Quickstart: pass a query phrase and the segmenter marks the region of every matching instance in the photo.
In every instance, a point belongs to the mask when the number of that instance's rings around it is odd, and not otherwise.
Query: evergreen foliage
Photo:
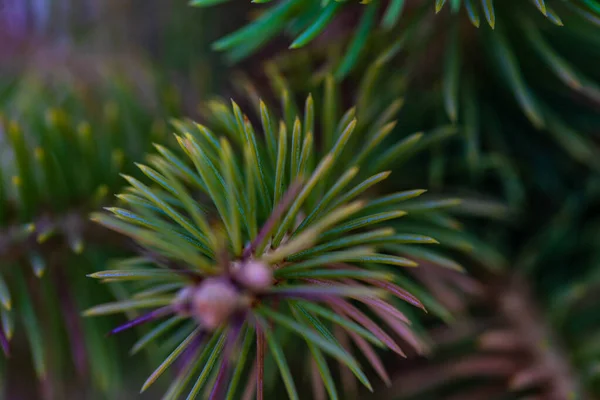
[[[283,109],[278,118],[259,98],[253,98],[260,113],[261,135],[256,134],[253,125],[236,103],[211,102],[208,127],[187,121],[174,121],[180,146],[179,152],[157,145],[158,154],[147,157],[150,166],[138,165],[153,186],[124,175],[131,187],[119,197],[128,208],[108,208],[115,215],[95,214],[93,218],[103,225],[134,238],[145,248],[142,257],[123,261],[120,268],[90,275],[107,282],[140,281],[133,298],[88,309],[87,315],[111,314],[138,308],[153,309],[112,332],[169,317],[141,340],[142,346],[161,336],[183,338],[142,387],[145,391],[179,356],[188,360],[178,378],[171,383],[165,398],[176,398],[196,379],[187,398],[194,398],[204,389],[214,398],[226,393],[233,398],[241,386],[256,385],[256,397],[263,398],[265,381],[278,370],[290,399],[299,396],[283,349],[297,347],[289,343],[304,338],[328,395],[338,398],[337,389],[323,355],[334,357],[371,390],[371,384],[356,360],[342,346],[340,337],[350,338],[384,381],[390,381],[371,344],[405,354],[389,333],[394,333],[418,353],[425,351],[424,344],[410,328],[410,320],[397,307],[397,301],[380,298],[386,294],[421,308],[425,308],[398,269],[417,266],[415,259],[435,259],[453,269],[461,266],[422,245],[438,243],[434,238],[420,234],[420,230],[436,228],[435,216],[457,200],[419,200],[424,190],[407,190],[381,196],[367,195],[391,174],[383,169],[401,162],[417,150],[422,132],[397,141],[389,151],[392,156],[373,157],[381,152],[379,144],[395,125],[387,109],[360,124],[362,109],[350,108],[338,119],[337,89],[331,77],[327,77],[323,97],[315,101],[310,94],[305,100],[303,113],[297,114],[281,79]],[[320,127],[321,143],[315,143],[312,135]],[[430,132],[423,140],[430,141],[441,135]],[[258,381],[237,382],[249,374]],[[366,315],[356,306],[361,304],[371,310]],[[264,368],[275,361],[277,368]],[[371,145],[362,146],[365,137]]]
[[[154,29],[145,29],[156,64],[132,63],[133,77],[112,71],[97,82],[20,72],[19,78],[0,82],[0,344],[5,355],[0,370],[5,398],[133,398],[128,389],[142,382],[142,398],[285,399],[592,399],[600,396],[599,238],[600,4],[597,0],[534,0],[529,2],[478,0],[264,0],[236,4],[226,0],[191,0],[191,8],[174,4],[126,18],[155,21]],[[53,32],[47,21],[28,16],[40,32]],[[209,58],[203,44],[224,31],[231,32],[216,40]],[[70,21],[61,31],[81,29],[82,21]],[[14,31],[9,14],[0,9],[0,18]],[[48,15],[60,20],[61,7],[52,6]],[[100,11],[78,4],[88,17]],[[35,374],[38,387],[22,388]],[[238,102],[222,100],[221,94],[231,92]],[[9,2],[9,10],[21,10],[19,2]],[[222,68],[221,55],[234,67]]]
[[[3,267],[0,280],[2,304],[2,327],[0,341],[5,354],[12,355],[11,342],[16,341],[17,356],[20,352],[22,334],[26,336],[35,372],[49,393],[65,393],[66,387],[60,387],[61,376],[75,370],[83,380],[92,375],[98,388],[106,390],[113,388],[119,380],[115,375],[120,357],[113,344],[102,339],[103,322],[80,320],[80,311],[98,299],[110,297],[110,292],[93,290],[93,297],[84,288],[89,285],[81,277],[85,270],[93,271],[125,247],[90,222],[87,214],[110,201],[110,193],[122,186],[117,176],[120,171],[129,170],[133,159],[144,155],[152,140],[161,140],[165,133],[164,126],[139,104],[133,89],[123,77],[113,74],[113,86],[102,93],[82,80],[74,87],[59,80],[52,84],[40,75],[30,74],[5,87],[2,121],[2,163],[0,171],[0,255]],[[104,351],[109,357],[96,357]]]

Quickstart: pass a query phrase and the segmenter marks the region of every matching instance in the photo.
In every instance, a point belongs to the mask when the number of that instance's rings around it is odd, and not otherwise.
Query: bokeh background
[[[30,137],[73,123],[73,129],[63,129],[92,150],[77,160],[57,160],[74,174],[90,165],[89,183],[62,193],[65,209],[87,210],[98,207],[121,186],[117,172],[126,171],[150,149],[152,141],[169,142],[169,117],[203,118],[201,106],[215,96],[231,97],[241,73],[266,86],[263,65],[289,46],[289,40],[278,38],[238,65],[228,63],[222,53],[211,51],[212,42],[248,22],[254,16],[251,2],[233,1],[209,8],[189,7],[186,0],[0,0],[0,174],[4,191],[0,224],[0,263],[4,280],[20,284],[37,319],[12,320],[4,309],[3,326],[15,326],[10,353],[30,355],[8,358],[1,366],[2,393],[7,400],[47,398],[86,399],[137,399],[139,385],[156,363],[156,354],[127,355],[138,335],[132,332],[112,340],[103,337],[120,318],[78,322],[79,311],[118,294],[87,283],[85,274],[99,269],[125,252],[118,239],[82,245],[80,221],[51,210],[46,192],[23,193],[14,177],[20,174],[19,148],[11,135],[11,121],[18,121]],[[566,85],[547,58],[539,62],[520,40],[522,32],[508,22],[504,29],[527,82],[543,103],[548,129],[538,129],[516,104],[514,92],[504,79],[502,43],[491,45],[490,31],[462,29],[463,85],[476,92],[477,119],[468,114],[459,118],[465,132],[447,146],[436,146],[413,164],[412,169],[390,185],[400,187],[419,180],[434,193],[466,198],[456,214],[476,239],[466,242],[449,240],[459,252],[478,242],[472,257],[458,258],[473,277],[444,276],[439,282],[422,280],[452,318],[425,320],[422,329],[441,348],[439,358],[402,362],[386,359],[395,381],[378,399],[519,399],[536,390],[526,387],[521,396],[505,388],[516,374],[552,366],[540,385],[556,380],[582,388],[580,399],[597,399],[600,373],[600,313],[597,290],[600,280],[600,95],[594,82],[600,82],[600,23],[595,21],[563,34],[539,21],[539,29],[562,57],[588,78],[583,88]],[[451,25],[449,13],[440,13],[438,27],[421,33],[386,73],[391,83],[399,73],[407,107],[402,111],[399,134],[449,123],[443,108],[443,67],[447,46],[443,32]],[[351,10],[329,28],[309,52],[300,51],[276,59],[298,92],[306,92],[329,56],[338,59],[344,48],[327,44],[336,39],[347,44],[348,26],[354,26],[361,11]],[[389,33],[373,37],[364,59],[342,84],[349,101],[362,73],[390,40]],[[47,225],[48,241],[37,245],[20,240],[33,220],[39,232]],[[508,350],[493,345],[498,337],[508,344],[524,332],[531,333],[532,342]],[[521,2],[507,2],[497,13],[508,21]],[[103,155],[102,144],[107,137],[124,151]],[[165,388],[158,388],[138,398],[157,399]],[[13,276],[15,268],[28,269],[22,278]],[[36,146],[24,146],[20,152],[35,154]],[[540,345],[554,350],[547,353],[532,350]],[[66,240],[55,238],[54,230],[64,231]],[[90,161],[96,149],[100,155],[97,164]],[[119,382],[118,389],[108,390],[109,382]],[[88,129],[95,133],[87,139],[82,139]],[[66,256],[61,245],[72,249]],[[36,159],[43,166],[43,154]]]

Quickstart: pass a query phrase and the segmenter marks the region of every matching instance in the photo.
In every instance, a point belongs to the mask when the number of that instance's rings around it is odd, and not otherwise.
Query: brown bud
[[[261,261],[251,260],[241,265],[240,265],[236,272],[236,277],[238,281],[247,288],[254,291],[261,291],[271,286],[273,282],[273,272],[270,266]]]
[[[234,286],[229,282],[225,280],[217,278],[210,278],[205,280],[195,289],[191,302],[191,313],[200,323],[206,329],[213,330],[227,320],[240,305],[241,301],[240,295]]]

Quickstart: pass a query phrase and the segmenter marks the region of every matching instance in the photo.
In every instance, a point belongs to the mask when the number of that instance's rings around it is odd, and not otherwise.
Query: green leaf
[[[557,143],[564,148],[567,153],[576,160],[591,167],[597,171],[600,170],[600,161],[598,149],[589,139],[573,129],[567,124],[557,117],[546,113],[546,117],[549,123],[547,127],[548,131]]]
[[[404,161],[422,138],[424,134],[423,132],[418,132],[410,135],[387,150],[373,163],[370,169],[372,171],[379,171],[392,165],[396,166],[401,163],[398,161]]]
[[[584,4],[593,11],[598,14],[600,14],[600,3],[599,3],[595,0],[581,0],[583,4]],[[541,1],[543,4],[543,0],[535,0],[537,1]]]
[[[403,8],[405,3],[404,0],[391,0],[388,6],[382,19],[382,25],[384,29],[389,30],[393,28],[397,23],[402,13]]]
[[[313,294],[314,295],[334,295],[342,297],[358,298],[361,297],[381,297],[386,295],[385,291],[377,288],[365,287],[356,287],[345,285],[298,285],[290,286],[280,285],[269,289],[269,293],[274,294],[284,294],[292,297],[296,295],[300,296]]]
[[[455,14],[460,10],[460,8],[462,0],[450,0],[450,4],[452,13]]]
[[[349,165],[360,165],[371,155],[373,151],[393,130],[396,126],[397,122],[393,121],[386,124],[380,128],[373,132],[369,134],[365,141],[364,146],[360,151],[354,158]]]
[[[547,8],[547,16],[549,20],[553,23],[558,26],[564,26],[564,25],[560,17],[559,16],[552,8],[548,7]]]
[[[526,20],[523,24],[526,33],[525,37],[529,40],[533,48],[542,58],[558,78],[571,88],[580,91],[583,85],[578,73],[574,69],[572,65],[559,55],[554,50],[543,37],[531,22]]]
[[[472,85],[468,80],[463,91],[464,113],[464,131],[467,161],[472,177],[476,176],[479,170],[481,153],[480,148],[480,137],[479,114],[478,100]]]
[[[380,348],[385,348],[385,344],[373,334],[369,331],[358,324],[335,313],[330,310],[312,302],[304,302],[297,301],[296,304],[301,304],[304,309],[325,318],[349,331],[354,332]]]
[[[390,228],[384,228],[370,232],[369,232],[346,236],[336,240],[316,246],[296,254],[287,257],[287,261],[293,261],[324,253],[329,251],[336,250],[341,248],[366,245],[383,238],[388,238],[394,234],[394,230]]]
[[[170,305],[174,300],[172,296],[166,297],[158,297],[147,299],[127,300],[108,303],[96,306],[84,311],[83,315],[87,317],[120,313],[126,311],[144,308],[155,308]]]
[[[228,237],[230,241],[234,256],[240,256],[242,249],[242,242],[240,222],[241,217],[238,212],[237,201],[238,191],[234,178],[233,153],[228,141],[222,137],[221,142],[221,160],[222,172],[225,178],[226,186],[226,192],[229,227],[230,228]]]
[[[403,210],[411,215],[422,212],[426,212],[430,211],[455,207],[461,204],[462,200],[461,199],[448,198],[444,199],[420,200],[416,201],[408,202],[402,205]]]
[[[262,317],[255,315],[256,320],[260,325],[267,343],[272,354],[278,366],[279,370],[290,400],[300,400],[295,386],[294,381],[284,354],[282,349],[279,343],[275,337],[270,331],[266,322]]]
[[[334,270],[308,270],[292,272],[288,271],[284,268],[275,276],[287,279],[325,278],[326,279],[373,279],[387,281],[391,281],[393,278],[393,274],[379,271],[361,270],[353,270],[355,269],[347,270],[342,269]]]
[[[444,87],[444,104],[446,112],[452,122],[456,122],[458,115],[458,97],[460,73],[460,51],[458,26],[455,26],[452,30],[449,40],[450,40],[445,56],[444,73],[443,83]]]
[[[415,246],[395,245],[384,245],[385,248],[398,253],[406,255],[417,260],[417,261],[422,260],[447,268],[461,272],[465,271],[463,267],[457,262],[434,251],[422,249]]]
[[[340,130],[341,132],[336,142],[333,147],[328,156],[331,156],[334,164],[340,161],[341,155],[343,151],[350,139],[357,125],[357,121],[354,116],[350,115],[351,119],[348,123],[340,122],[339,132]],[[323,180],[322,179],[321,185],[329,183],[326,174]],[[355,111],[351,110],[351,114]]]
[[[284,266],[275,271],[275,276],[280,276],[280,274],[284,274],[290,271],[297,271],[319,266],[324,266],[329,264],[347,262],[352,262],[367,255],[373,254],[373,250],[369,248],[359,247],[336,252],[330,252],[289,266]]]
[[[158,284],[147,289],[138,292],[133,295],[133,298],[142,298],[153,297],[157,295],[162,295],[168,292],[177,291],[181,289],[188,283],[184,281],[179,282]]]
[[[16,161],[17,175],[13,178],[13,182],[16,186],[19,194],[19,199],[21,203],[19,209],[21,213],[20,217],[25,220],[30,219],[34,210],[33,210],[37,196],[37,190],[33,166],[31,165],[30,148],[27,143],[25,135],[18,123],[14,121],[10,121],[5,128],[6,136],[13,150]]]
[[[276,160],[276,139],[274,129],[274,124],[271,118],[268,108],[264,102],[260,99],[260,109],[261,121],[263,130],[265,137],[267,147],[271,160]],[[277,202],[273,203],[276,204]]]
[[[291,45],[290,48],[294,49],[302,47],[306,45],[319,35],[329,24],[336,14],[341,6],[340,2],[335,1],[328,4],[324,9],[320,11],[319,16],[307,29],[302,32]]]
[[[194,331],[192,331],[184,341],[180,343],[178,347],[165,358],[165,359],[149,377],[143,385],[141,391],[142,393],[149,388],[163,373],[175,360],[183,351],[187,349],[190,344],[201,334],[201,328],[197,327]]]
[[[544,127],[545,123],[542,112],[540,110],[537,101],[527,86],[522,75],[518,61],[501,32],[496,32],[496,34],[491,35],[496,53],[496,57],[502,72],[507,80],[519,105],[527,117],[536,128],[540,129]]]
[[[190,183],[192,183],[200,188],[204,191],[207,192],[205,185],[199,177],[194,173],[192,169],[172,152],[163,146],[158,144],[154,144],[154,146],[157,150],[164,158],[167,162],[168,160],[170,166],[178,171],[178,175],[186,180]]]
[[[406,212],[401,210],[393,211],[372,214],[351,220],[332,229],[322,234],[321,240],[323,240],[341,235],[352,230],[360,229],[369,226],[394,219],[400,218],[406,215]]]
[[[312,165],[313,151],[313,134],[309,132],[306,133],[302,147],[300,162],[298,169],[298,175],[305,176],[307,171],[306,171],[309,166],[309,164]]]
[[[273,240],[273,246],[277,247],[292,224],[302,205],[321,178],[326,174],[332,165],[333,161],[333,157],[330,155],[326,155],[318,165],[310,178],[302,188],[300,192],[296,197],[279,226],[279,228],[275,234]]]
[[[302,222],[294,232],[293,236],[300,232],[318,217],[327,207],[333,200],[357,174],[359,170],[356,166],[346,171],[326,193],[321,199],[319,203],[315,206],[311,212]]]
[[[268,309],[263,306],[256,311],[264,316],[304,337],[306,341],[311,343],[332,356],[348,367],[361,382],[372,392],[372,387],[367,378],[362,371],[357,361],[349,354],[337,343],[332,342],[325,339],[311,330],[284,315]]]
[[[590,11],[577,6],[569,2],[569,3],[564,4],[571,10],[580,16],[585,20],[592,24],[596,27],[600,27],[600,18],[595,14],[591,12]]]
[[[299,118],[296,118],[293,126],[292,135],[292,140],[290,156],[291,156],[290,165],[290,182],[294,182],[298,175],[300,166],[301,150],[301,139],[302,131],[301,124]]]
[[[340,205],[352,200],[369,189],[371,187],[388,178],[392,171],[384,171],[368,178],[341,196],[332,204],[331,208],[334,208]]]
[[[224,332],[219,337],[219,341],[215,344],[212,347],[212,350],[208,359],[204,365],[204,367],[187,397],[187,400],[191,400],[196,398],[199,392],[209,377],[210,372],[211,372],[218,360],[221,355],[227,336]],[[211,347],[207,346],[207,349],[211,349]]]
[[[338,118],[338,113],[339,111],[337,87],[333,76],[327,74],[324,83],[323,108],[321,122],[322,120],[322,139],[323,143],[322,152],[329,152],[333,145],[335,130],[335,125]]]
[[[467,14],[469,18],[469,19],[474,26],[478,28],[480,27],[480,18],[478,8],[476,4],[475,3],[476,0],[465,0],[465,5],[467,10]]]
[[[244,334],[242,336],[244,339],[240,349],[237,357],[233,374],[230,380],[229,387],[225,400],[234,400],[236,393],[237,388],[239,384],[243,374],[245,365],[252,346],[254,342],[254,329],[246,329]]]
[[[112,281],[117,280],[121,281],[130,280],[149,280],[157,279],[161,280],[170,279],[181,279],[181,276],[174,274],[173,271],[168,270],[150,269],[135,269],[131,270],[108,270],[86,275],[89,277],[97,279],[108,279]]]
[[[438,13],[440,12],[446,2],[446,0],[436,0],[435,5],[435,12]]]
[[[310,92],[305,101],[304,120],[303,124],[304,130],[304,135],[308,135],[310,133],[314,134],[315,130],[314,122],[315,116],[314,105],[314,101],[312,95]]]
[[[289,85],[286,81],[284,88],[281,93],[281,100],[283,113],[284,117],[283,121],[287,127],[293,127],[295,119],[298,115],[298,110],[293,98],[290,96],[294,96],[290,92],[291,89],[288,89]],[[281,79],[285,81],[285,78],[281,77]]]
[[[454,320],[454,315],[447,309],[427,290],[407,279],[398,279],[397,283],[404,289],[412,294],[423,304],[424,308],[433,315],[436,316],[446,323],[451,324]]]
[[[312,357],[311,360],[314,361],[330,399],[334,400],[338,399],[338,395],[335,386],[335,382],[328,367],[327,362],[321,351],[315,346],[311,342],[306,342]]]
[[[285,175],[287,152],[287,130],[285,124],[281,121],[279,128],[279,135],[277,157],[275,176],[275,182],[274,199],[273,204],[278,204],[282,198],[284,189]]]
[[[130,184],[141,192],[146,198],[154,203],[166,213],[175,221],[195,237],[202,242],[206,240],[204,235],[199,231],[196,228],[190,221],[161,199],[148,187],[136,179],[126,175],[122,175]]]
[[[0,274],[0,302],[4,308],[5,310],[10,311],[12,306],[12,304],[10,292],[5,282],[4,278]]]
[[[365,47],[369,34],[376,19],[379,2],[376,0],[368,4],[352,40],[348,49],[347,49],[344,57],[336,71],[335,76],[337,80],[341,80],[349,74],[358,61],[360,55]]]
[[[0,309],[1,316],[1,320],[3,332],[9,342],[13,338],[15,324],[14,319],[14,313],[5,309]]]
[[[214,43],[212,47],[217,50],[226,50],[231,49],[237,46],[242,46],[249,36],[254,40],[246,44],[246,46],[236,58],[241,58],[247,54],[256,47],[263,41],[279,30],[285,23],[288,17],[294,10],[297,4],[299,4],[299,0],[291,0],[282,3],[268,11],[262,14],[262,16],[252,23],[221,39]]]
[[[411,190],[393,193],[376,199],[369,202],[365,207],[363,211],[367,210],[378,209],[389,206],[394,205],[397,203],[406,201],[420,196],[427,191],[423,189],[417,189],[415,190]]]
[[[194,6],[207,7],[217,5],[226,2],[230,0],[191,0],[188,5]]]
[[[27,288],[24,278],[21,276],[18,277],[19,309],[19,313],[25,329],[25,333],[29,342],[34,368],[38,378],[42,380],[47,378],[47,360],[46,349],[42,335],[42,330],[38,319],[35,313]]]
[[[493,0],[481,0],[483,9],[487,20],[489,25],[493,30],[495,27],[495,20],[496,20],[494,8],[493,4]]]
[[[376,263],[396,266],[407,267],[415,267],[419,264],[411,260],[403,257],[394,256],[390,255],[376,254],[367,256],[360,257],[354,262],[371,263]]]
[[[188,192],[177,180],[171,173],[165,162],[161,160],[161,161],[157,163],[157,167],[161,170],[170,183],[176,195],[192,218],[194,222],[199,228],[204,238],[200,241],[214,253],[215,249],[215,239],[207,221],[203,214],[203,211],[198,207],[197,203]]]
[[[307,345],[320,374],[326,389],[329,394],[330,399],[337,399],[338,397],[334,381],[326,361],[321,351],[309,341],[307,341]],[[292,306],[292,310],[297,319],[304,317],[303,319],[316,323],[320,323],[303,308],[297,304]],[[328,332],[331,339],[335,340],[329,332]],[[296,309],[301,312],[296,312]],[[323,329],[327,330],[324,326]]]
[[[176,325],[184,320],[184,318],[180,316],[174,316],[161,323],[138,339],[130,351],[132,355],[137,353],[160,336],[176,326]]]
[[[208,158],[205,152],[200,145],[189,133],[185,138],[177,137],[181,146],[188,154],[206,185],[211,199],[215,205],[222,220],[228,232],[232,230],[228,222],[227,208],[225,199],[223,198],[224,194],[225,184],[223,179],[212,162]]]
[[[184,260],[186,263],[197,266],[200,270],[209,271],[214,268],[208,264],[207,260],[199,255],[196,248],[191,246],[186,242],[179,240],[179,235],[171,235],[167,238],[160,236],[156,233],[140,229],[111,217],[97,213],[92,213],[91,218],[94,221],[103,225],[108,228],[129,236],[138,241],[166,252],[177,258]],[[167,227],[159,230],[165,232],[173,231]],[[158,223],[160,219],[155,219],[153,223]],[[164,226],[167,223],[160,223]]]
[[[266,182],[263,160],[259,151],[254,130],[250,121],[246,116],[242,114],[241,110],[237,104],[232,101],[232,105],[239,131],[243,133],[244,137],[244,146],[251,149],[252,158],[253,160],[257,179],[257,183],[262,202],[268,209],[274,205],[270,203]]]
[[[546,5],[544,0],[533,0],[536,6],[544,16],[547,16],[547,10]]]
[[[100,332],[105,332],[107,328],[106,324],[101,324],[102,321],[87,318],[84,322],[84,339],[86,343],[86,349],[89,356],[89,362],[94,384],[105,392],[119,382],[119,364],[116,360],[118,357],[114,347],[107,346],[107,338]]]
[[[246,169],[248,172],[246,175],[246,201],[245,201],[247,209],[246,225],[250,237],[256,237],[258,231],[256,190],[254,174],[252,171],[252,166],[253,160],[251,151],[247,146],[244,150],[244,160]]]

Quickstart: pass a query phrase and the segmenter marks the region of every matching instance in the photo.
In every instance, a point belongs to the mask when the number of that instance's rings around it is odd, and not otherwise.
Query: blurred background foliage
[[[11,354],[2,364],[2,397],[13,399],[56,398],[131,398],[139,390],[128,391],[132,383],[124,374],[131,362],[148,364],[146,356],[128,357],[128,349],[134,342],[134,335],[125,335],[120,343],[104,338],[116,321],[81,319],[80,312],[99,301],[109,301],[119,294],[88,283],[85,275],[101,269],[112,259],[130,253],[132,246],[99,230],[88,221],[88,213],[112,202],[113,195],[121,185],[119,173],[129,171],[152,147],[152,142],[168,143],[167,118],[196,114],[199,100],[223,84],[227,76],[217,73],[221,66],[218,59],[207,56],[211,35],[216,35],[220,26],[213,13],[190,12],[185,3],[145,2],[143,18],[134,1],[8,1],[0,9],[0,111],[2,123],[0,130],[0,243],[3,343]],[[142,379],[147,371],[141,367],[126,374]],[[182,96],[182,88],[187,88],[186,97]]]
[[[374,395],[386,399],[477,399],[568,398],[592,399],[600,394],[600,328],[598,288],[600,281],[600,182],[599,178],[600,92],[600,8],[595,1],[496,2],[492,15],[487,1],[407,1],[397,18],[390,14],[403,1],[336,2],[335,18],[329,19],[319,1],[297,8],[294,17],[266,30],[248,31],[233,47],[213,44],[264,12],[292,1],[276,1],[262,6],[233,0],[210,7],[190,7],[186,1],[3,0],[0,10],[0,178],[0,263],[3,340],[11,339],[10,356],[1,366],[4,398],[130,398],[164,351],[158,347],[146,355],[127,356],[136,334],[107,339],[103,335],[124,318],[79,320],[79,310],[127,293],[108,289],[86,279],[84,274],[103,269],[113,258],[131,253],[132,244],[89,225],[86,214],[112,202],[123,183],[117,172],[136,173],[131,162],[143,159],[153,142],[172,143],[168,122],[171,117],[204,118],[204,106],[211,98],[245,95],[250,108],[255,92],[275,103],[284,88],[299,102],[329,79],[339,81],[341,102],[346,108],[355,103],[381,110],[387,103],[398,120],[390,139],[454,124],[454,129],[405,165],[387,183],[389,191],[424,185],[435,195],[450,195],[464,200],[451,216],[439,216],[446,227],[430,234],[451,244],[450,254],[471,273],[421,282],[433,293],[445,319],[425,318],[419,328],[440,351],[426,359],[384,359],[395,382]],[[300,50],[286,49],[317,21],[324,30]],[[226,57],[212,50],[211,45],[231,51]],[[159,398],[161,391],[145,393],[141,398]],[[30,383],[36,374],[41,383],[39,389]]]

